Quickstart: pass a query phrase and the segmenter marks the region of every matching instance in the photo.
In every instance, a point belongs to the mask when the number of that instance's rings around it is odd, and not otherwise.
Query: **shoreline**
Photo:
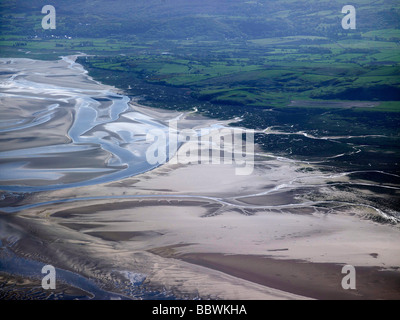
[[[22,264],[27,259],[42,261],[98,281],[111,288],[124,278],[133,298],[139,284],[125,275],[137,274],[145,275],[147,286],[174,292],[175,297],[200,297],[222,299],[287,299],[322,298],[371,299],[400,298],[393,290],[391,280],[398,281],[400,261],[397,245],[400,241],[399,226],[379,224],[365,218],[379,215],[377,208],[364,206],[357,195],[346,194],[331,183],[351,183],[351,178],[345,175],[323,172],[317,164],[291,160],[264,154],[256,154],[254,173],[250,176],[235,175],[235,165],[175,164],[171,161],[138,175],[97,184],[34,192],[20,198],[11,193],[0,194],[11,212],[0,211],[1,226],[0,249],[11,249]],[[181,116],[183,128],[200,128],[229,122],[206,118],[198,114],[167,111],[139,105],[131,99],[129,105],[137,110],[129,110],[166,124],[173,116]],[[348,292],[344,294],[340,286],[342,264],[353,264],[359,271],[360,294]],[[112,121],[112,137],[121,131],[138,127],[137,122],[123,114],[125,119]],[[70,76],[68,83],[73,87],[82,80],[90,88],[93,84],[86,75],[69,68]],[[93,158],[93,151],[84,149],[88,167],[92,167],[95,159],[104,167],[104,155]],[[49,158],[46,152],[38,168],[38,174]],[[57,127],[48,127],[49,137],[57,133]],[[378,286],[376,292],[368,287],[371,283]],[[49,72],[49,66],[41,65],[42,71]],[[72,177],[81,178],[87,169]],[[59,182],[65,180],[61,169]],[[67,116],[61,113],[58,123]],[[20,100],[21,108],[27,102]]]

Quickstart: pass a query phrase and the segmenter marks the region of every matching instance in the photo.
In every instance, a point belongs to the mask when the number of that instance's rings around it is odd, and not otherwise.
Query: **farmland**
[[[272,135],[258,134],[255,139],[268,151],[303,158],[349,153],[348,159],[332,160],[336,166],[365,166],[364,159],[368,158],[378,168],[393,169],[399,158],[392,152],[398,149],[398,126],[400,118],[400,6],[396,1],[382,0],[373,2],[360,0],[354,2],[357,12],[357,30],[342,30],[340,23],[343,16],[340,9],[347,1],[310,1],[299,3],[291,0],[242,2],[221,0],[216,4],[210,1],[190,2],[184,0],[113,2],[97,6],[92,2],[70,1],[68,6],[61,1],[53,1],[58,13],[57,30],[41,30],[40,0],[28,2],[14,0],[2,4],[2,26],[0,36],[0,55],[7,56],[57,60],[59,56],[73,54],[87,54],[78,59],[95,79],[113,85],[150,106],[176,110],[191,110],[195,108],[204,115],[221,119],[241,118],[241,122],[236,124],[261,131],[270,127],[278,127],[293,133],[306,132],[317,137],[330,136],[374,136],[370,138],[351,138],[356,145],[367,145],[368,156],[351,153],[352,144],[344,141],[313,140],[299,134],[287,135]]]

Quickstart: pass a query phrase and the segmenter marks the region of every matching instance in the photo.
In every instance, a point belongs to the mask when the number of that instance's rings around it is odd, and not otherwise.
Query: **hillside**
[[[308,0],[299,1],[287,0],[265,0],[253,1],[231,0],[143,0],[125,1],[121,0],[71,1],[54,0],[50,3],[57,9],[57,29],[51,33],[55,35],[79,37],[134,36],[144,39],[201,39],[205,40],[236,39],[249,39],[279,36],[311,35],[318,36],[335,36],[342,32],[340,22],[342,17],[341,8],[349,2],[345,0],[328,1]],[[40,21],[42,17],[41,8],[49,1],[37,0],[28,1],[13,0],[0,2],[2,34],[41,35]],[[395,29],[400,27],[400,4],[394,0],[381,0],[375,1],[357,0],[351,2],[357,9],[357,28],[363,32],[384,29]]]

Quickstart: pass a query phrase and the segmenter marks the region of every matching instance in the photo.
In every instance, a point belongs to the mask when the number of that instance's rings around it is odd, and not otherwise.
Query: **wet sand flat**
[[[14,105],[5,122],[0,122],[0,181],[0,257],[3,286],[7,290],[6,297],[24,297],[23,286],[14,287],[14,281],[26,282],[25,291],[40,285],[32,282],[31,274],[40,274],[39,266],[49,262],[67,277],[63,283],[66,292],[100,298],[114,297],[114,293],[127,298],[298,299],[399,299],[398,291],[400,258],[398,247],[400,236],[398,220],[364,197],[377,195],[373,188],[355,193],[340,189],[335,185],[365,183],[368,171],[357,178],[346,172],[331,172],[318,164],[284,158],[255,149],[254,169],[250,175],[237,175],[235,164],[210,164],[197,161],[196,156],[211,146],[198,144],[185,163],[180,163],[176,154],[164,164],[148,165],[144,156],[148,145],[144,138],[149,129],[167,130],[169,122],[179,118],[180,129],[192,129],[196,134],[206,128],[205,140],[217,137],[218,128],[228,126],[230,121],[210,120],[198,115],[195,110],[181,113],[147,108],[118,93],[116,89],[95,82],[69,57],[57,62],[37,63],[27,59],[7,60],[6,69],[16,69],[2,76],[6,81],[2,107]],[[357,271],[357,291],[346,291],[341,288],[341,267],[346,264],[354,265]],[[390,187],[396,189],[397,177],[393,177]],[[221,146],[213,145],[210,149],[220,151]],[[95,287],[89,279],[93,279],[100,287]],[[12,79],[18,68],[23,70]],[[35,291],[34,297],[45,297]]]
[[[90,257],[84,257],[80,263],[89,264],[94,255],[103,259],[118,255],[118,265],[128,269],[133,267],[146,270],[148,284],[155,287],[164,286],[175,291],[178,296],[198,290],[203,294],[221,298],[262,299],[310,298],[319,299],[397,299],[398,270],[399,260],[397,249],[398,233],[393,229],[367,221],[360,220],[356,217],[303,215],[263,212],[248,216],[226,209],[215,216],[208,216],[210,202],[185,199],[181,201],[165,197],[159,200],[115,201],[106,205],[83,202],[69,204],[70,208],[62,214],[63,208],[47,208],[47,212],[35,212],[36,217],[54,212],[50,217],[51,224],[66,227],[57,231],[57,240],[64,239],[71,250],[71,239],[85,237],[85,248],[91,252]],[[357,270],[357,291],[346,291],[341,288],[341,267],[346,264],[353,264]],[[232,283],[239,281],[232,278],[245,280],[239,285],[244,294],[237,295],[230,292]],[[263,288],[275,289],[280,292],[263,292]],[[220,272],[228,276],[222,280]],[[60,236],[61,230],[69,236]],[[262,286],[254,288],[253,283]]]
[[[310,263],[305,261],[273,259],[261,256],[237,255],[227,255],[215,253],[182,254],[175,257],[185,261],[213,269],[269,287],[311,298],[327,300],[352,300],[371,299],[396,300],[400,299],[400,273],[395,271],[384,271],[375,267],[356,267],[356,290],[344,290],[341,286],[341,281],[345,275],[340,273],[343,265],[323,263]]]

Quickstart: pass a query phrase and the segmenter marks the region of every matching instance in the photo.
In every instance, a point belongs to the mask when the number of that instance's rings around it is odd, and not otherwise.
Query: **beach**
[[[351,193],[335,186],[346,184],[367,184],[362,178],[355,178],[354,173],[329,170],[319,163],[289,159],[266,152],[255,146],[252,173],[238,176],[236,163],[215,163],[222,147],[217,144],[192,144],[191,154],[176,152],[163,163],[152,164],[146,161],[146,153],[151,143],[144,138],[154,129],[169,135],[171,121],[177,121],[180,130],[191,130],[204,141],[210,141],[236,120],[226,121],[205,118],[194,111],[180,112],[149,108],[125,96],[115,88],[93,81],[71,56],[57,61],[34,63],[28,59],[2,59],[2,68],[9,73],[3,73],[1,104],[3,118],[0,134],[0,264],[1,299],[23,297],[37,299],[49,296],[41,290],[41,266],[51,264],[58,270],[59,291],[50,297],[60,299],[72,298],[93,299],[219,299],[236,300],[359,299],[400,299],[400,231],[397,215],[385,212],[373,203],[364,201],[365,193]],[[345,290],[341,285],[343,277],[342,268],[346,265],[354,265],[356,272],[356,290]],[[198,155],[211,148],[216,150],[208,161],[199,161]],[[398,196],[399,186],[394,183],[382,185]],[[178,161],[183,154],[187,163]]]

